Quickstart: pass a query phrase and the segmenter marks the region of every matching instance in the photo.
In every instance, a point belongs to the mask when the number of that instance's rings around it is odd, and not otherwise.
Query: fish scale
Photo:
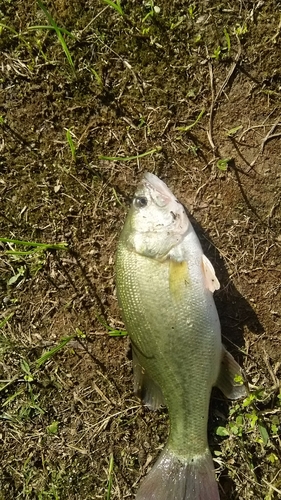
[[[129,305],[124,312],[125,321],[141,366],[147,371],[152,379],[162,388],[163,396],[168,408],[171,422],[171,431],[169,441],[171,448],[177,448],[178,454],[186,456],[200,453],[206,449],[206,431],[210,392],[217,378],[220,361],[220,332],[218,318],[216,322],[217,330],[204,327],[209,321],[210,311],[217,318],[215,306],[210,303],[198,308],[196,298],[196,287],[188,288],[177,278],[177,293],[171,292],[170,281],[170,267],[177,267],[178,263],[171,265],[170,261],[160,263],[132,252],[127,252],[125,247],[123,257],[121,243],[120,254],[123,263],[122,280],[127,286],[119,288],[120,303]],[[196,328],[193,322],[187,321],[192,314],[196,314]],[[203,363],[207,356],[213,363]],[[199,308],[200,318],[195,310]],[[182,307],[186,303],[189,307]],[[212,299],[211,292],[208,297]]]
[[[226,352],[221,343],[220,324],[212,293],[219,285],[212,266],[204,255],[199,241],[182,206],[163,182],[152,174],[146,174],[138,188],[119,240],[116,261],[116,277],[118,298],[126,328],[131,339],[133,348],[135,388],[145,403],[152,408],[157,408],[162,402],[167,405],[170,422],[170,431],[167,445],[154,466],[143,482],[137,495],[137,500],[218,500],[219,496],[207,439],[207,428],[209,404],[212,387],[216,384],[230,397],[236,398],[245,395],[245,387],[234,383],[235,374],[242,372],[230,354]],[[153,220],[157,222],[153,231]]]

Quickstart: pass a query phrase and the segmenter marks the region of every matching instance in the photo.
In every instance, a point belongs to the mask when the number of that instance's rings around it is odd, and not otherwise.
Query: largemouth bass
[[[212,459],[207,440],[207,427],[209,404],[212,387],[216,384],[226,396],[236,399],[246,395],[245,385],[240,385],[235,376],[241,373],[240,367],[222,345],[220,323],[212,293],[220,286],[213,267],[203,252],[199,241],[183,206],[161,180],[151,173],[146,173],[137,189],[118,244],[116,263],[117,294],[125,325],[132,342],[135,391],[139,394],[146,405],[154,410],[164,403],[168,408],[170,423],[170,431],[167,445],[150,472],[142,483],[136,497],[137,500],[220,500]]]

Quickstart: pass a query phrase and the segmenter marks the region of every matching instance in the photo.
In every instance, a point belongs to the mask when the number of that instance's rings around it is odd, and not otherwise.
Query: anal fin
[[[138,397],[142,400],[144,404],[153,410],[157,409],[161,406],[165,406],[165,402],[160,388],[151,378],[147,373],[140,363],[135,349],[133,347],[132,351],[133,355],[133,363],[134,385],[134,391]]]
[[[222,391],[224,395],[230,399],[239,399],[247,396],[248,392],[246,387],[243,381],[243,377],[242,370],[238,363],[234,359],[232,355],[222,346],[222,354],[220,371],[219,376],[215,385]],[[236,379],[238,375],[239,379],[241,376],[241,381],[237,381]]]

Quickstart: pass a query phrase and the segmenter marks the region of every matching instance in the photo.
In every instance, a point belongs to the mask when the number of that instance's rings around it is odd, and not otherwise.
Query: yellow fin
[[[169,267],[169,287],[172,295],[176,300],[180,300],[183,292],[189,280],[189,276],[187,262],[183,261],[179,262],[171,259]]]

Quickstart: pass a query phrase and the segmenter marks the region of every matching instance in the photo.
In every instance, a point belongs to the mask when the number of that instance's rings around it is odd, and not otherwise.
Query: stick
[[[228,84],[236,68],[241,55],[241,45],[238,37],[238,51],[230,69],[225,79],[216,96],[214,95],[213,72],[212,65],[210,62],[208,63],[209,67],[210,78],[212,97],[212,103],[210,108],[209,117],[209,129],[207,132],[208,139],[212,148],[214,153],[216,152],[217,148],[214,143],[213,138],[213,124],[215,108],[216,104],[221,96],[221,95]]]

